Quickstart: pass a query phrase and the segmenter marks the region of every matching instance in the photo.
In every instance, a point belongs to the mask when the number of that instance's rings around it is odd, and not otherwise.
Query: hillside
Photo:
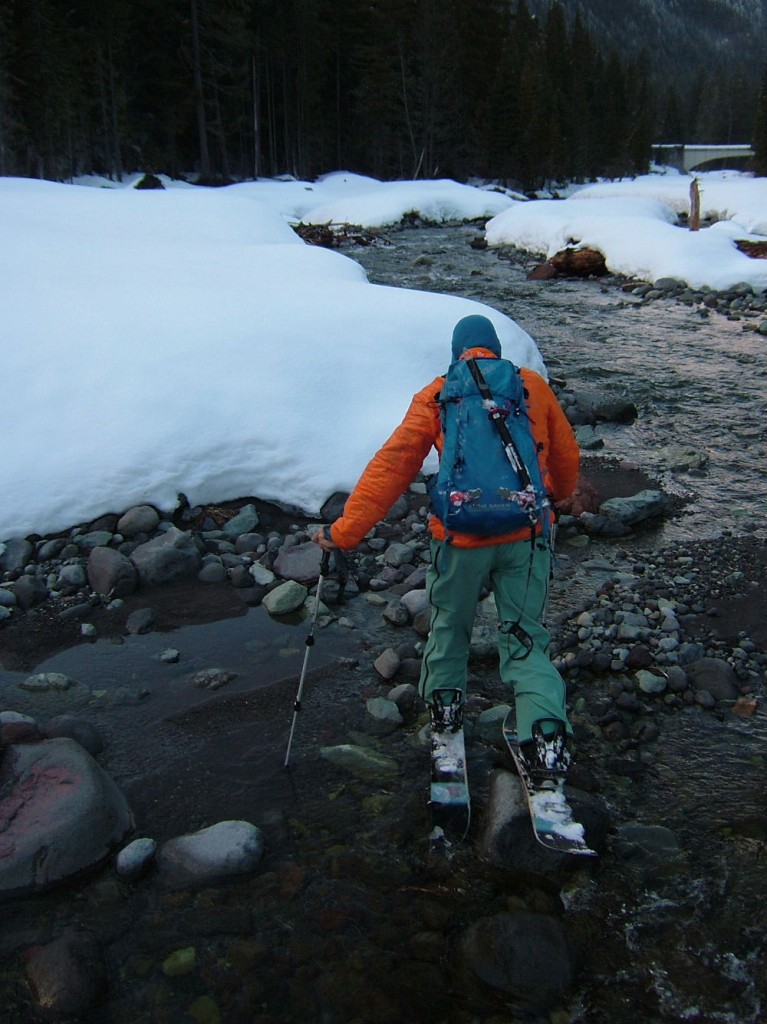
[[[728,74],[739,68],[747,83],[753,86],[759,81],[767,56],[767,4],[762,0],[567,0],[564,6],[567,18],[572,20],[578,12],[591,35],[602,40],[606,49],[615,48],[624,54],[646,52],[657,85],[685,90],[701,72],[722,71]],[[544,15],[556,0],[528,0],[530,11],[539,16]]]

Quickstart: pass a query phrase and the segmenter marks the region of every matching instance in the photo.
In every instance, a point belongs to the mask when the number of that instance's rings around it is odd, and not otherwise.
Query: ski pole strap
[[[492,408],[492,404],[489,410],[490,418],[496,427],[501,438],[509,460],[519,474],[523,488],[530,486],[532,482],[529,473],[508,429],[504,418],[497,407]],[[493,396],[474,358],[470,358],[465,361],[483,399],[489,403],[493,403]]]

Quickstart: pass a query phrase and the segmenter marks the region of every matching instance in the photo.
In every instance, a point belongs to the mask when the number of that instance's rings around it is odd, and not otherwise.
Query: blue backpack
[[[540,522],[547,527],[549,505],[542,478],[538,457],[538,445],[532,433],[526,406],[524,385],[518,368],[509,360],[498,358],[462,359],[451,364],[439,397],[444,445],[438,473],[431,492],[432,508],[448,531],[484,536],[502,535],[528,526],[533,534]]]

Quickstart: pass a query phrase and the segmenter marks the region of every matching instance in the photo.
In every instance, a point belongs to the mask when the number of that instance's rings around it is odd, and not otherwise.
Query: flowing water
[[[82,684],[46,712],[72,711],[94,720],[109,741],[101,762],[125,790],[143,833],[161,840],[227,817],[243,817],[264,827],[269,845],[263,871],[251,879],[195,894],[166,892],[153,876],[129,887],[115,882],[110,871],[41,897],[5,904],[0,939],[0,1005],[9,1024],[26,1024],[31,1018],[22,976],[25,950],[74,926],[95,932],[106,949],[112,979],[109,1001],[82,1024],[198,1021],[209,1024],[522,1024],[636,1024],[759,1024],[766,1019],[767,733],[763,703],[751,720],[696,710],[666,716],[652,771],[636,779],[601,770],[601,788],[615,820],[664,825],[679,839],[682,858],[650,873],[609,852],[587,868],[572,866],[567,880],[513,876],[488,866],[470,848],[445,880],[424,876],[423,773],[428,753],[410,731],[379,741],[401,766],[399,776],[373,783],[346,777],[316,756],[322,745],[351,742],[366,728],[364,698],[379,692],[364,658],[370,649],[401,642],[401,632],[380,627],[380,611],[358,619],[354,631],[334,624],[321,632],[312,659],[291,772],[282,770],[285,745],[307,624],[276,625],[261,608],[226,615],[180,618],[151,634],[115,643],[105,636],[27,665],[0,667],[0,691],[7,700],[11,687],[30,671],[64,671]],[[473,227],[415,229],[392,233],[388,244],[343,250],[366,268],[371,281],[473,297],[509,314],[535,338],[553,377],[564,378],[575,394],[632,401],[640,413],[632,425],[599,424],[603,456],[636,465],[681,499],[682,513],[622,544],[650,550],[674,542],[746,533],[758,539],[767,526],[767,340],[737,322],[668,301],[641,303],[613,281],[526,281],[534,259],[472,248]],[[580,972],[572,1000],[559,1007],[524,1008],[466,978],[455,955],[460,934],[473,920],[519,906],[564,914]],[[219,695],[190,688],[189,674],[211,665],[223,665],[237,676]],[[197,953],[191,974],[173,978],[160,969],[167,954],[191,945]],[[471,765],[479,805],[489,765],[483,756]],[[183,653],[178,665],[161,664],[158,654],[171,644]],[[15,709],[40,714],[37,697]],[[565,589],[557,599],[564,609],[576,596]]]

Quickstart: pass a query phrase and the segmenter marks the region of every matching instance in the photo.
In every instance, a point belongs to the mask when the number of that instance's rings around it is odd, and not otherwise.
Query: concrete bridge
[[[726,161],[730,167],[741,168],[749,158],[754,156],[754,149],[749,144],[725,145],[715,145],[697,144],[693,145],[675,144],[657,144],[652,147],[654,160],[661,164],[674,167],[687,173],[696,169],[703,170],[707,164],[716,163],[721,167],[720,161]]]

